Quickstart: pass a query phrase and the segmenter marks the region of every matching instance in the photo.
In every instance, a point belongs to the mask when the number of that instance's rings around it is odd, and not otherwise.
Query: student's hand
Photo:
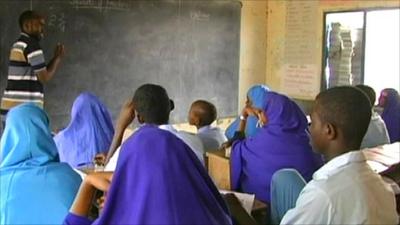
[[[106,199],[105,195],[102,196],[96,200],[96,201],[98,205],[99,211],[101,211],[104,207]]]
[[[65,54],[65,46],[62,44],[58,43],[55,48],[54,54],[54,58],[62,58]]]
[[[96,165],[100,165],[104,166],[106,162],[106,157],[108,156],[104,153],[98,153],[100,154],[96,154],[93,160]]]
[[[257,113],[259,110],[251,106],[247,105],[243,108],[242,113],[241,115],[245,118],[246,118],[251,115],[253,116],[257,116]]]
[[[135,111],[134,104],[132,100],[128,100],[130,101],[125,102],[121,109],[117,123],[116,127],[118,131],[124,130],[128,127],[130,123],[134,120],[135,116]]]
[[[231,147],[232,146],[232,142],[230,141],[228,141],[222,144],[221,145],[219,149],[220,150],[225,150]]]
[[[242,111],[241,116],[245,118],[246,120],[248,116],[252,114],[251,113],[252,107],[247,105],[242,109]]]

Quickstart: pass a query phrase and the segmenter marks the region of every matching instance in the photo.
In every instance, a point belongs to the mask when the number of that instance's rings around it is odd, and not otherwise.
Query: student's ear
[[[325,131],[326,135],[329,140],[333,140],[336,139],[337,135],[337,131],[335,125],[334,125],[331,123],[326,123],[325,127]]]
[[[194,116],[196,117],[193,117],[193,123],[195,126],[199,126],[201,124],[201,120],[198,116]]]
[[[139,114],[136,112],[137,114],[136,113],[138,121],[141,125],[142,124],[146,122],[145,121],[143,117]]]

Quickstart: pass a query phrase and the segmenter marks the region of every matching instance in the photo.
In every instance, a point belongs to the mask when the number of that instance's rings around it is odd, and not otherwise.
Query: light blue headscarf
[[[253,107],[261,109],[264,109],[266,105],[267,101],[267,93],[271,90],[265,85],[255,85],[249,89],[247,93],[247,97],[251,102]],[[252,137],[260,130],[256,126],[258,120],[257,117],[253,116],[249,116],[247,120],[245,132],[246,137]],[[225,134],[228,139],[231,139],[234,135],[235,131],[237,131],[239,125],[240,119],[236,118],[234,122],[227,128]]]
[[[63,219],[67,214],[77,192],[81,181],[80,176],[67,164],[58,162],[58,156],[56,146],[51,136],[48,117],[43,110],[33,104],[30,103],[17,106],[9,111],[7,115],[5,128],[0,145],[0,224],[62,224]]]
[[[58,133],[54,138],[56,144],[60,155],[60,161],[69,163],[74,168],[86,165],[92,163],[96,154],[101,153],[106,153],[110,146],[114,134],[114,130],[110,113],[104,104],[94,95],[88,92],[81,93],[74,102],[71,112],[71,120],[69,126]]]

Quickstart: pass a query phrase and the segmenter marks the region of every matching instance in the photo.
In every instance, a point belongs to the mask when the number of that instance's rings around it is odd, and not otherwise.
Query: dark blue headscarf
[[[114,134],[114,130],[110,113],[103,103],[93,94],[85,92],[80,94],[74,102],[71,112],[71,120],[69,126],[58,133],[54,138],[56,144],[59,152],[61,161],[69,163],[73,167],[77,167],[92,163],[95,154],[107,152],[110,146]]]

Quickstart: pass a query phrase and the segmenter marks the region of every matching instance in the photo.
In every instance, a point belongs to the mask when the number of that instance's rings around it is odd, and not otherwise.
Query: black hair
[[[366,94],[369,99],[371,104],[371,108],[373,107],[376,99],[376,94],[373,88],[369,86],[360,84],[361,85],[356,85],[357,89],[358,88]]]
[[[170,104],[170,100],[166,91],[163,87],[153,84],[144,84],[137,89],[134,94],[133,101],[135,106],[135,110],[140,114],[145,123],[155,124],[159,125],[168,123],[171,108]]]
[[[207,101],[203,100],[198,100],[194,102],[193,101],[192,106],[196,106],[199,108],[196,108],[195,113],[199,118],[200,119],[199,124],[200,127],[207,126],[205,125],[210,125],[214,120],[215,122],[217,115],[217,111],[215,106],[211,103]]]
[[[370,102],[367,96],[360,89],[349,86],[341,86],[339,87],[334,87],[320,93],[316,98],[316,104],[317,112],[323,122],[328,122],[343,132],[344,138],[347,145],[359,147],[369,125],[371,117],[371,111]]]
[[[43,18],[39,13],[31,10],[26,10],[20,15],[19,20],[19,25],[21,30],[23,30],[23,25],[27,22],[34,19],[39,19]]]

